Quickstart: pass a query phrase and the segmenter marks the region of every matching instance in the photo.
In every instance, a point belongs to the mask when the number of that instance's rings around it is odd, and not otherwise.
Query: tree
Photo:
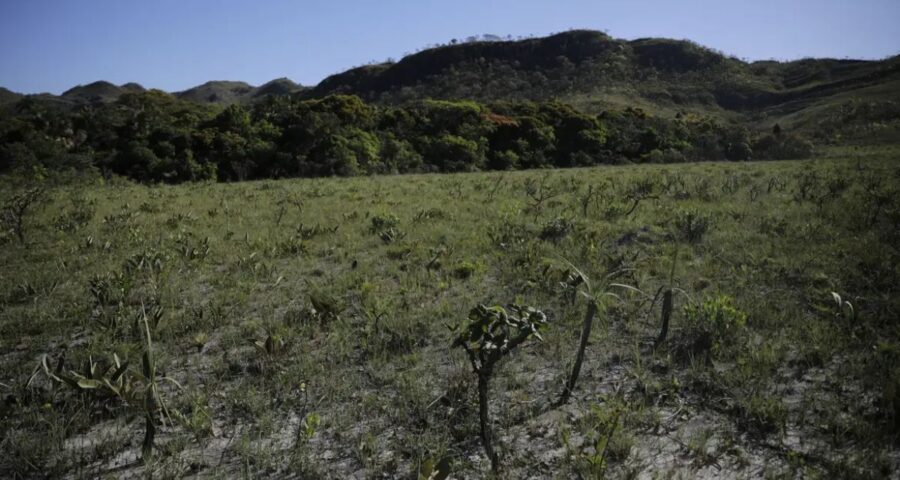
[[[450,172],[473,171],[480,169],[484,164],[484,157],[478,142],[454,135],[444,134],[428,143],[426,162],[433,165],[437,166],[440,171]]]

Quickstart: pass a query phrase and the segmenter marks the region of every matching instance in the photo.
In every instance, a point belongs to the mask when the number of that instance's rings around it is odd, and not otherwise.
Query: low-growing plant
[[[284,216],[287,212],[288,206],[294,206],[300,214],[303,211],[304,203],[301,198],[288,195],[286,195],[278,200],[276,204],[277,208],[276,213],[276,225],[280,225]]]
[[[413,220],[414,223],[422,223],[428,221],[439,219],[447,218],[447,213],[441,209],[435,208],[429,208],[427,209],[421,209],[414,215]]]
[[[599,196],[599,190],[595,190],[595,186],[592,184],[588,186],[587,191],[580,195],[578,199],[581,208],[582,216],[587,218],[589,208],[596,200]]]
[[[539,238],[555,242],[558,242],[568,236],[574,229],[574,225],[571,220],[563,217],[558,217],[549,221],[542,226],[539,234]]]
[[[491,224],[488,228],[487,235],[492,245],[503,249],[507,249],[527,242],[533,234],[526,225],[516,220],[513,213],[508,212],[502,215],[499,221]]]
[[[543,176],[539,184],[536,179],[531,177],[525,178],[524,185],[525,194],[531,199],[531,203],[528,205],[527,210],[535,214],[540,213],[546,202],[551,199],[559,196],[563,193],[547,183],[548,176]]]
[[[339,319],[345,308],[343,301],[332,293],[320,288],[311,287],[308,294],[309,306],[308,313],[313,320],[320,325],[324,325],[330,323]]]
[[[190,211],[186,213],[179,212],[173,215],[166,219],[165,223],[169,228],[174,229],[178,227],[184,223],[191,223],[197,220],[197,217],[193,214],[194,213]]]
[[[623,211],[622,215],[627,216],[632,214],[637,208],[641,201],[648,199],[656,199],[659,197],[653,194],[657,183],[655,179],[647,177],[635,181],[627,187],[625,198],[631,202],[630,207]]]
[[[440,270],[442,266],[442,260],[451,257],[453,253],[453,248],[442,245],[438,245],[440,246],[429,248],[429,259],[425,266],[426,270]]]
[[[121,362],[116,354],[112,355],[112,362],[102,364],[89,358],[81,372],[74,371],[64,372],[62,357],[57,363],[55,368],[51,369],[46,354],[40,362],[45,373],[51,380],[68,386],[77,392],[90,394],[93,401],[104,403],[112,400],[121,402],[127,407],[141,414],[145,420],[145,433],[142,445],[142,458],[145,463],[152,459],[157,422],[173,423],[173,416],[178,416],[177,412],[170,411],[164,398],[160,393],[159,384],[163,381],[169,382],[179,389],[183,388],[173,379],[158,375],[150,329],[149,315],[142,314],[142,326],[144,344],[141,372],[137,373],[129,370],[129,362]]]
[[[370,220],[370,226],[369,231],[374,234],[378,234],[386,230],[397,227],[399,224],[399,218],[392,214],[386,214],[382,215],[378,214],[379,215],[373,215]]]
[[[459,279],[466,279],[472,276],[478,269],[478,264],[468,261],[463,261],[454,266],[452,272],[453,276]]]
[[[702,213],[695,209],[690,209],[686,210],[680,210],[676,212],[674,222],[677,231],[682,239],[692,243],[698,243],[708,231],[712,223],[711,218],[706,214]]]
[[[712,187],[710,178],[705,176],[694,179],[696,180],[693,183],[693,196],[703,201],[708,201],[712,200],[713,196],[711,191]]]
[[[586,441],[591,449],[577,449],[576,454],[576,466],[579,472],[588,474],[591,478],[604,478],[608,469],[611,460],[621,461],[628,457],[633,445],[633,439],[624,430],[628,409],[626,404],[619,397],[610,397],[605,403],[592,405],[589,413],[580,422],[587,435]],[[571,450],[575,448],[570,445],[568,435],[564,434],[562,439],[564,446]]]
[[[308,240],[320,235],[327,234],[334,234],[338,230],[339,226],[335,226],[330,228],[324,227],[317,223],[314,226],[308,227],[301,223],[297,228],[297,235],[304,240]]]
[[[95,214],[95,208],[92,202],[83,197],[73,197],[70,202],[71,206],[54,219],[53,226],[60,231],[68,233],[72,233],[86,226],[93,218]]]
[[[793,193],[794,200],[798,203],[813,199],[815,195],[815,191],[818,186],[819,181],[818,176],[815,172],[801,172],[796,177],[796,187]]]
[[[307,247],[301,235],[291,235],[286,238],[279,240],[272,248],[272,254],[279,256],[294,256],[308,253]]]
[[[197,260],[201,261],[205,259],[209,256],[210,250],[209,238],[205,237],[202,239],[196,239],[188,233],[182,233],[175,237],[174,249],[185,262],[189,262]]]
[[[383,243],[387,244],[391,244],[399,241],[406,237],[406,233],[401,231],[393,226],[382,231],[378,234]]]
[[[268,334],[264,340],[256,340],[253,344],[257,351],[264,360],[270,360],[284,351],[285,346],[285,342],[280,336],[272,334]]]
[[[466,321],[454,327],[455,336],[452,346],[464,348],[478,381],[479,419],[482,442],[494,472],[498,472],[500,467],[499,457],[494,448],[492,432],[489,415],[489,384],[499,361],[531,337],[541,339],[540,332],[548,323],[546,314],[532,307],[512,305],[506,309],[500,306],[487,307],[481,304],[470,311]]]
[[[692,302],[685,305],[683,309],[684,325],[682,335],[689,344],[690,351],[695,354],[702,353],[711,354],[715,357],[723,356],[733,352],[744,341],[747,318],[747,314],[734,307],[732,298],[721,295],[702,302]]]
[[[138,213],[127,210],[127,208],[123,208],[123,210],[118,213],[105,215],[103,219],[103,224],[107,231],[113,232],[127,229],[132,226],[138,215]]]

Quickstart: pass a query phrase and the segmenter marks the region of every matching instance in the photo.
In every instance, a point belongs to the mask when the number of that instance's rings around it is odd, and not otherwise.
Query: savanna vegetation
[[[211,82],[176,94],[102,82],[76,87],[59,96],[0,93],[0,478],[208,477],[331,478],[881,478],[900,472],[900,266],[900,119],[897,60],[745,62],[688,42],[654,39],[621,41],[597,32],[574,31],[539,39],[474,38],[337,74],[308,89],[282,78],[256,88],[241,82]]]
[[[3,245],[0,249],[0,356],[3,390],[0,473],[4,477],[64,476],[298,476],[312,478],[387,477],[581,477],[647,475],[857,478],[886,477],[897,470],[900,366],[897,319],[900,212],[897,149],[845,150],[803,161],[621,166],[529,171],[151,185],[87,174],[59,183],[53,178],[3,184]]]

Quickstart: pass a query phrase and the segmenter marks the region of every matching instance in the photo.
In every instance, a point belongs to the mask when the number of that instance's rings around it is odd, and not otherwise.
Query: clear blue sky
[[[750,59],[821,57],[879,58],[900,53],[900,0],[454,0],[450,1],[414,0],[307,0],[0,0],[0,85],[24,93],[46,92],[59,93],[73,86],[103,79],[119,84],[131,81],[170,91],[181,90],[209,80],[242,80],[257,85],[281,76],[310,86],[328,75],[371,61],[400,57],[427,45],[476,34],[544,35],[572,28],[601,29],[616,37],[630,39],[648,36],[686,38],[739,57]]]

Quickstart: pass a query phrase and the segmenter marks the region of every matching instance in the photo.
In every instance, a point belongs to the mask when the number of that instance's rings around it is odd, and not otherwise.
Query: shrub
[[[384,215],[375,215],[371,218],[370,233],[377,234],[395,227],[400,223],[398,217],[392,214],[386,214]]]
[[[692,353],[706,353],[718,357],[723,356],[739,347],[744,335],[747,318],[747,314],[734,307],[732,299],[724,294],[715,298],[699,303],[689,303],[683,308],[684,320],[683,336],[688,340]]]
[[[574,228],[573,224],[570,220],[563,217],[558,217],[549,221],[543,225],[539,237],[543,240],[547,240],[557,242],[561,240],[570,234]]]
[[[544,313],[531,307],[511,305],[508,310],[498,306],[489,307],[480,305],[471,310],[466,321],[454,329],[458,333],[451,346],[463,348],[466,352],[478,381],[480,425],[482,442],[495,473],[499,470],[499,458],[494,449],[489,416],[489,382],[499,361],[517,347],[533,336],[541,339],[539,332],[547,326],[547,318]]]
[[[453,268],[453,276],[459,279],[466,279],[472,276],[476,272],[478,267],[475,263],[467,261],[462,261]]]
[[[44,190],[41,188],[32,188],[9,199],[0,211],[0,238],[14,234],[18,239],[20,243],[25,244],[25,222],[26,216],[29,210],[44,199]]]
[[[709,216],[701,213],[693,208],[689,210],[679,210],[675,216],[675,226],[681,238],[691,243],[698,243],[709,229],[712,222]]]

